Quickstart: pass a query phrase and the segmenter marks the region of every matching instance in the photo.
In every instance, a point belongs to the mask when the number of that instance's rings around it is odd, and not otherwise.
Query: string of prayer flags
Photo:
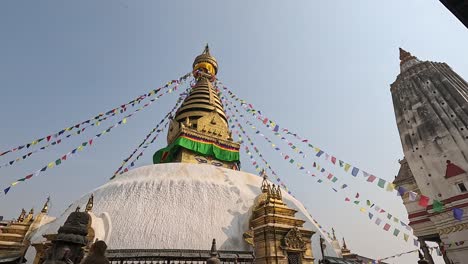
[[[176,80],[169,81],[166,85],[159,88],[152,90],[146,94],[141,95],[130,101],[104,113],[101,113],[89,119],[71,126],[65,128],[55,133],[33,140],[28,143],[15,147],[5,151],[0,151],[0,156],[1,156],[24,149],[27,149],[40,143],[41,142],[45,141],[49,142],[51,139],[55,139],[62,135],[66,132],[69,132],[75,129],[80,129],[81,126],[87,124],[95,123],[95,121],[100,119],[106,116],[114,115],[118,113],[124,113],[130,105],[132,107],[140,103],[146,98],[157,94],[161,89],[165,89],[171,85],[176,84],[177,85],[188,78],[193,74],[189,73]]]
[[[192,87],[188,87],[187,89],[180,94],[178,99],[175,105],[174,106],[163,118],[150,132],[138,146],[130,155],[130,156],[123,160],[123,161],[120,167],[115,171],[113,175],[110,179],[111,179],[115,178],[117,174],[121,174],[123,168],[132,158],[140,148],[146,148],[149,144],[146,143],[148,139],[152,136],[152,134],[156,132],[157,133],[151,141],[150,144],[154,142],[156,139],[160,131],[159,130],[159,126],[163,123],[170,117],[172,116],[186,96],[187,96],[189,91]],[[137,160],[142,156],[144,151],[142,151],[136,158],[133,162]],[[127,122],[125,117],[122,121],[123,125]],[[133,164],[132,166],[132,164],[126,169],[129,169],[135,165]],[[167,122],[166,124],[164,127],[167,127]]]
[[[275,134],[281,135],[276,131],[281,131],[293,136],[302,142],[307,144],[307,146],[313,149],[317,152],[315,156],[320,157],[325,157],[326,160],[331,162],[332,164],[336,164],[337,158],[333,155],[327,153],[321,149],[316,147],[309,143],[309,140],[301,137],[296,133],[291,132],[290,130],[285,128],[279,129],[280,126],[275,122],[261,114],[261,111],[255,109],[252,104],[247,103],[245,100],[241,99],[236,95],[221,82],[218,80],[217,84],[222,85],[222,89],[228,93],[231,98],[240,103],[246,112],[251,114],[253,117],[262,121],[261,123],[270,128],[275,128]],[[339,160],[339,165],[343,168],[345,172],[349,172],[350,168],[353,167],[350,174],[356,177],[361,170],[363,174],[366,179],[369,174],[355,166],[354,166],[341,160]],[[380,188],[384,189],[386,184],[393,184],[383,179],[379,178],[378,185]],[[377,177],[373,176],[369,179],[367,179],[367,182],[373,182]],[[394,185],[392,185],[387,188],[387,191],[394,191]]]
[[[98,138],[99,138],[106,133],[110,132],[114,128],[124,123],[120,119],[120,121],[107,128],[107,129],[96,135],[92,138],[82,143],[76,148],[64,155],[54,161],[50,162],[45,166],[41,169],[35,172],[17,180],[11,183],[9,187],[5,188],[4,191],[5,195],[10,191],[11,187],[16,186],[19,182],[23,182],[30,179],[34,176],[36,176],[43,172],[44,172],[48,169],[51,169],[56,166],[63,164],[62,161],[69,160],[69,158],[74,156],[77,152],[81,150],[87,146],[91,146],[93,145],[88,143]],[[129,118],[133,116],[137,112],[142,109],[140,108],[125,116],[124,118]]]

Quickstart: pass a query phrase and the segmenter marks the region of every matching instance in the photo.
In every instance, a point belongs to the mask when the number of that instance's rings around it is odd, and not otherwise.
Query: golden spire
[[[93,203],[94,197],[92,193],[86,205],[85,212],[88,212],[92,210],[93,207]]]
[[[333,227],[332,230],[333,240],[337,240],[335,233],[335,231]]]
[[[22,210],[19,217],[18,217],[17,221],[20,222],[24,221],[25,215],[26,217],[26,212],[24,208],[22,208]]]
[[[80,208],[81,210],[80,206],[77,206],[75,210],[75,212],[80,212]]]
[[[261,184],[261,189],[263,193],[267,193],[270,187],[270,186],[267,180],[268,178],[268,177],[264,169],[261,172],[261,176],[263,177],[262,186]]]
[[[216,90],[213,86],[212,82],[216,79],[216,74],[218,70],[218,65],[216,59],[210,54],[208,44],[202,53],[195,58],[193,65],[193,72],[196,82],[191,91],[177,111],[173,120],[178,123],[171,123],[168,135],[168,144],[172,143],[177,137],[180,131],[180,127],[183,126],[186,128],[196,130],[203,133],[220,139],[232,141],[224,108]],[[204,117],[209,117],[208,122],[197,122]]]
[[[347,249],[347,247],[346,242],[344,236],[342,240],[343,240],[343,249]]]
[[[41,211],[41,213],[48,213],[48,205],[50,201],[50,197],[51,196],[47,197],[47,199]]]

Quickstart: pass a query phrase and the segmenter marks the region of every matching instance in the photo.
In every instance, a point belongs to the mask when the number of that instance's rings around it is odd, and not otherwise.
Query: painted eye
[[[217,161],[213,161],[211,164],[215,166],[219,166],[217,167],[223,166],[223,163]]]
[[[208,161],[206,159],[199,157],[195,157],[196,160],[200,163],[207,163]]]

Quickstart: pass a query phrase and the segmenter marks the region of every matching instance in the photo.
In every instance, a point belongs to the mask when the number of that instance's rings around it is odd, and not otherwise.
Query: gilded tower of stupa
[[[153,160],[155,164],[169,162],[200,163],[208,163],[216,166],[220,166],[233,169],[237,169],[239,164],[239,144],[233,141],[223,106],[217,92],[212,83],[215,80],[218,69],[218,65],[216,60],[210,53],[208,44],[202,54],[196,57],[193,64],[193,74],[196,82],[191,91],[178,110],[170,123],[168,135],[167,134],[168,147],[162,149],[155,153]]]

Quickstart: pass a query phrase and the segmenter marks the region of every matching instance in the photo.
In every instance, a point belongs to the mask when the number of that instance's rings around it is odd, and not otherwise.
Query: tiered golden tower
[[[208,163],[216,166],[220,166],[233,169],[237,169],[239,164],[239,144],[233,141],[222,103],[215,88],[212,83],[216,80],[216,76],[218,69],[218,65],[216,60],[210,53],[208,44],[202,54],[196,57],[193,66],[193,73],[196,83],[193,87],[190,93],[176,113],[170,124],[167,137],[168,145],[167,147],[156,152],[153,158],[154,163],[176,162],[199,163]]]

